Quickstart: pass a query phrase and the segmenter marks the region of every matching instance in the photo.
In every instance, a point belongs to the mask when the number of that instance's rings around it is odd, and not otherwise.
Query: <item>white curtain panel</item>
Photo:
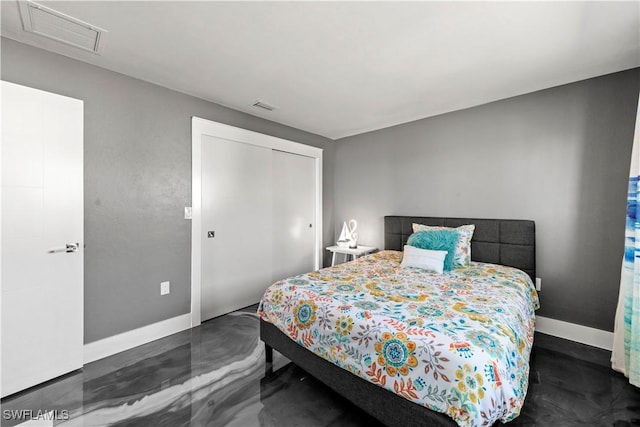
[[[614,370],[621,372],[628,377],[631,384],[640,387],[640,222],[638,200],[640,200],[640,188],[638,184],[640,177],[640,107],[637,113],[630,172],[626,222],[624,259],[622,265],[620,290],[615,322],[614,337],[614,346],[612,354],[612,366]]]

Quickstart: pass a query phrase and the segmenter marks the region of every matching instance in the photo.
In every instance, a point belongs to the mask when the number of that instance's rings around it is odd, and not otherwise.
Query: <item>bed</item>
[[[385,220],[385,250],[347,263],[298,276],[275,283],[266,291],[259,308],[261,338],[265,343],[268,364],[272,361],[273,348],[321,381],[385,424],[391,426],[444,425],[491,425],[498,420],[509,421],[517,416],[524,401],[528,384],[529,357],[533,339],[535,314],[538,303],[532,280],[535,276],[535,223],[524,220],[387,216]],[[400,269],[401,251],[413,231],[413,223],[436,226],[456,227],[474,223],[475,229],[471,243],[471,265],[443,275],[436,275],[415,269]]]

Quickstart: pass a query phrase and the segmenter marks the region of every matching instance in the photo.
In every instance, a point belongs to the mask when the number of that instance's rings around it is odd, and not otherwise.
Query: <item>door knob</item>
[[[67,243],[65,246],[53,248],[49,250],[49,253],[58,253],[62,252],[69,253],[77,252],[79,248],[80,244],[81,243]]]

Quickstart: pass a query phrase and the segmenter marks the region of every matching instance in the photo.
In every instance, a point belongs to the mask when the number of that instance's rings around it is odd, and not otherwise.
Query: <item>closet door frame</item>
[[[202,237],[204,232],[202,224],[202,135],[210,136],[310,157],[314,159],[315,173],[315,210],[316,234],[314,268],[319,269],[321,265],[323,252],[322,243],[322,149],[315,147],[208,120],[192,116],[192,211],[191,256],[191,326],[201,325],[202,250]]]

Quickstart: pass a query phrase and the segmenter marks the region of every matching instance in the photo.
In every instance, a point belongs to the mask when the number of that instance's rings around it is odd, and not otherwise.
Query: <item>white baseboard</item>
[[[613,347],[613,333],[589,327],[540,316],[536,316],[536,331],[542,333],[592,346],[611,351]]]
[[[84,345],[83,360],[84,364],[92,362],[103,358],[135,347],[181,331],[191,327],[191,315],[188,313],[142,327],[106,338],[101,340],[89,343]]]

